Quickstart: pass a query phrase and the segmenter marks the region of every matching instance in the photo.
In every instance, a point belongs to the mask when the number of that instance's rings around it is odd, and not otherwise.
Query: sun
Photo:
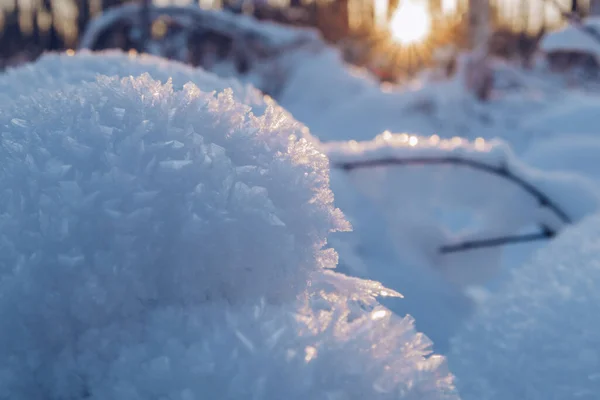
[[[417,3],[413,0],[401,0],[401,3],[394,13],[390,21],[390,30],[392,39],[403,45],[410,45],[424,40],[430,32],[431,26],[431,18],[426,3],[422,2]]]

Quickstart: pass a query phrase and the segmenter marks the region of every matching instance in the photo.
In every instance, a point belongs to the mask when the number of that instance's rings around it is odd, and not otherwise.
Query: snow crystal
[[[221,91],[228,88],[232,89],[237,100],[253,106],[253,112],[257,115],[263,113],[265,104],[259,91],[249,86],[244,86],[233,78],[224,79],[204,70],[193,68],[182,63],[165,60],[161,58],[145,54],[125,53],[118,50],[111,50],[95,53],[83,50],[72,55],[57,53],[48,53],[41,56],[36,62],[15,68],[8,69],[0,77],[0,103],[14,100],[14,98],[21,95],[26,96],[40,89],[60,89],[67,85],[78,84],[84,82],[93,82],[98,75],[125,77],[132,76],[137,77],[147,72],[153,79],[166,83],[170,79],[175,90],[180,90],[188,82],[194,83],[197,87],[206,92]]]
[[[510,280],[505,286],[483,301],[477,315],[454,340],[450,363],[459,380],[459,387],[465,400],[529,399],[534,400],[597,399],[600,392],[599,365],[600,338],[597,333],[597,317],[600,312],[600,302],[598,287],[600,280],[600,215],[596,215],[568,229],[550,244],[539,252],[533,261],[514,270]]]
[[[45,379],[34,384],[28,370],[21,369],[25,363],[15,365],[4,375],[3,389],[13,389],[11,399],[28,399],[40,397],[133,400],[168,398],[185,400],[203,398],[252,399],[330,399],[459,400],[444,357],[431,355],[429,339],[414,332],[412,317],[398,318],[381,306],[351,321],[346,317],[350,311],[341,297],[328,302],[330,308],[314,311],[309,307],[277,306],[260,303],[237,307],[216,303],[182,309],[175,307],[156,308],[140,320],[131,320],[86,332],[64,349],[43,372]],[[16,390],[6,384],[17,377],[23,380]]]
[[[4,106],[0,112],[0,155],[3,208],[0,217],[2,256],[0,287],[0,398],[27,400],[35,398],[80,399],[217,398],[366,399],[459,400],[443,358],[431,354],[431,341],[414,330],[412,318],[399,319],[371,300],[379,295],[399,295],[378,283],[345,277],[332,271],[338,258],[334,250],[322,248],[330,231],[349,229],[340,211],[333,207],[328,159],[301,135],[306,129],[273,104],[266,104],[263,116],[252,115],[251,108],[236,101],[231,90],[209,94],[191,83],[176,91],[171,82],[161,83],[145,74],[137,78],[98,77],[96,81],[38,91]]]
[[[40,91],[29,98],[20,98],[0,111],[2,173],[0,177],[3,205],[0,221],[3,242],[0,312],[6,328],[1,334],[2,360],[17,360],[43,372],[46,362],[83,331],[134,318],[145,310],[159,306],[192,305],[222,299],[236,303],[266,298],[270,302],[290,301],[305,290],[311,275],[330,259],[320,251],[330,230],[348,228],[340,212],[332,207],[333,197],[328,186],[328,159],[303,139],[296,139],[302,127],[275,106],[268,106],[264,116],[255,117],[226,90],[218,95],[203,92],[190,83],[179,92],[146,76],[138,78],[101,78],[97,81],[59,91]],[[28,354],[27,347],[38,349]]]

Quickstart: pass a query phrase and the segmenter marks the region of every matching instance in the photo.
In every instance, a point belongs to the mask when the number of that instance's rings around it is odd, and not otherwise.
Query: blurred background
[[[341,49],[346,62],[367,68],[383,81],[398,81],[411,76],[432,62],[435,57],[449,48],[458,49],[469,46],[468,24],[469,16],[469,0],[199,0],[198,7],[204,9],[220,9],[230,13],[251,15],[260,20],[271,20],[283,24],[316,28],[327,42]],[[45,51],[76,49],[91,20],[110,9],[125,4],[117,0],[0,0],[0,69],[19,64],[36,58]],[[590,12],[590,0],[491,0],[489,4],[490,52],[494,55],[528,64],[541,35],[565,23],[560,11],[574,11],[583,17]],[[191,0],[156,0],[155,6],[190,6]],[[168,35],[169,24],[160,21],[151,28],[151,35]],[[113,40],[107,47],[136,47],[123,41],[117,43]],[[113,31],[122,28],[117,25],[112,27]]]

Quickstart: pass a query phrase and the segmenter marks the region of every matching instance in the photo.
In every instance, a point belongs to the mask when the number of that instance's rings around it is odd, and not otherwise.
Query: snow
[[[343,59],[340,51],[329,48],[323,48],[316,51],[310,48],[308,49],[299,49],[295,52],[286,56],[284,60],[286,68],[289,72],[282,91],[277,98],[278,102],[285,108],[294,114],[295,118],[310,125],[312,130],[316,129],[321,118],[326,118],[342,103],[364,95],[373,91],[379,92],[379,86],[375,77],[360,69],[347,67]],[[343,123],[346,118],[341,118],[337,123]],[[326,134],[328,132],[324,130],[320,133]]]
[[[48,393],[67,399],[91,392],[88,398],[190,398],[202,397],[255,398],[457,399],[445,361],[430,351],[446,353],[452,336],[451,369],[459,378],[464,400],[592,398],[598,391],[593,328],[596,243],[600,194],[597,123],[598,93],[570,89],[551,80],[540,70],[524,71],[493,61],[494,74],[502,81],[485,104],[465,92],[460,62],[457,77],[437,82],[433,73],[404,88],[382,87],[370,73],[345,65],[340,53],[311,40],[294,42],[292,31],[279,35],[250,19],[248,25],[292,46],[275,59],[285,72],[283,90],[274,97],[287,111],[249,86],[155,57],[111,53],[44,56],[39,62],[0,76],[3,180],[11,209],[0,218],[3,227],[0,314],[15,329],[0,332],[0,378],[6,383],[0,397],[31,399]],[[466,242],[541,233],[544,226],[559,236],[534,242],[447,252],[441,250]],[[271,76],[266,62],[244,81]],[[141,168],[154,153],[157,173]],[[340,208],[355,228],[352,232],[336,207]],[[144,238],[154,245],[145,247],[131,236]],[[88,264],[89,252],[103,253]],[[83,230],[77,230],[81,220],[92,222]],[[235,16],[230,27],[245,27]],[[215,26],[226,27],[215,13]]]
[[[544,171],[565,172],[582,176],[594,181],[599,179],[598,174],[600,170],[600,160],[598,156],[600,153],[600,138],[596,135],[567,134],[549,138],[543,141],[539,141],[533,148],[524,153],[523,158],[528,164]]]
[[[41,88],[46,89],[62,89],[66,84],[74,85],[84,82],[93,82],[98,75],[115,76],[138,76],[147,72],[153,79],[166,83],[170,79],[175,89],[181,89],[186,83],[191,82],[204,91],[221,91],[228,88],[232,89],[237,99],[247,104],[254,105],[254,113],[259,113],[259,104],[263,104],[262,95],[255,89],[247,85],[243,85],[233,78],[225,79],[203,70],[190,67],[184,64],[173,61],[169,62],[155,56],[124,53],[118,50],[111,50],[95,53],[83,50],[69,56],[62,53],[47,53],[41,56],[36,62],[15,68],[7,69],[4,74],[0,75],[0,102],[12,102],[16,96],[27,96]],[[102,57],[103,62],[98,62],[98,57]]]
[[[598,134],[597,117],[597,111],[600,106],[600,98],[596,95],[585,94],[576,92],[563,99],[547,106],[542,112],[534,114],[523,120],[522,129],[531,139],[536,145],[543,140],[553,138],[557,136],[582,135]]]
[[[600,204],[600,189],[594,181],[573,173],[537,170],[520,161],[507,144],[499,140],[488,141],[481,138],[471,142],[460,138],[442,139],[438,136],[425,137],[386,132],[369,142],[329,142],[319,144],[330,159],[332,170],[332,186],[336,195],[336,203],[345,213],[354,227],[354,232],[333,235],[332,242],[340,253],[342,271],[355,276],[376,280],[404,295],[404,300],[388,299],[383,302],[400,316],[409,313],[415,316],[418,328],[434,340],[437,351],[447,351],[447,341],[476,308],[472,296],[490,283],[501,279],[508,265],[511,269],[518,258],[527,256],[511,254],[506,245],[444,253],[442,248],[467,242],[540,232],[540,226],[547,226],[558,232],[565,226],[597,211]],[[550,200],[553,209],[540,204],[540,197]]]
[[[98,82],[75,87],[63,92],[40,92],[30,98],[16,101],[2,115],[4,149],[3,162],[8,173],[3,176],[4,197],[13,201],[3,221],[13,263],[21,261],[37,269],[52,261],[59,268],[79,268],[75,280],[106,279],[127,290],[102,307],[109,310],[119,303],[123,309],[136,307],[137,302],[158,297],[173,302],[225,297],[231,301],[249,297],[292,298],[300,292],[321,255],[320,251],[330,230],[347,228],[340,212],[332,207],[333,196],[328,186],[328,160],[303,139],[295,139],[301,127],[274,106],[269,106],[263,116],[257,117],[249,113],[250,108],[235,101],[228,90],[216,96],[200,91],[195,85],[186,85],[180,92],[145,75],[139,78],[99,78]],[[33,249],[46,249],[48,236],[64,244],[49,248],[37,255],[46,261],[21,259]],[[155,288],[168,254],[174,281],[165,279]],[[269,281],[269,287],[245,284],[254,273]],[[114,276],[102,277],[101,269],[108,265],[115,266]],[[89,246],[100,233],[107,238],[99,248]],[[31,218],[31,230],[9,228],[22,225]],[[279,250],[277,254],[267,251],[272,245]],[[204,260],[198,267],[190,260]],[[219,266],[213,274],[207,274],[213,266]],[[85,260],[96,260],[90,266]]]
[[[596,399],[600,389],[598,377],[598,349],[600,345],[597,329],[597,317],[599,312],[598,285],[600,281],[600,265],[598,257],[600,249],[600,215],[595,215],[568,229],[535,256],[534,261],[515,269],[509,281],[499,290],[499,294],[483,301],[476,316],[454,340],[449,363],[459,378],[459,388],[464,399],[482,400],[523,398],[554,400],[571,398],[584,399]]]
[[[254,106],[241,103],[231,90],[186,84],[179,88],[146,75],[98,76],[96,80],[61,85],[49,80],[42,60],[38,88],[3,105],[0,115],[1,137],[0,155],[3,208],[0,218],[3,267],[0,271],[0,316],[5,329],[0,330],[0,397],[15,399],[51,398],[122,399],[172,398],[184,400],[203,397],[281,399],[364,399],[459,400],[444,358],[432,354],[431,341],[415,331],[412,317],[398,317],[374,301],[375,297],[398,295],[377,282],[346,277],[334,271],[338,254],[325,246],[329,233],[347,230],[350,225],[333,205],[328,158],[306,137],[306,128],[270,100],[256,106],[261,113],[253,114]],[[107,63],[104,55],[87,55],[89,63]],[[81,68],[81,58],[63,56],[64,66],[71,62]],[[27,69],[35,75],[36,63]]]
[[[363,399],[458,400],[443,357],[435,356],[423,359],[431,343],[421,335],[414,335],[411,318],[399,319],[381,307],[350,322],[343,315],[349,311],[342,302],[332,304],[332,310],[313,311],[286,306],[277,307],[263,304],[232,308],[222,304],[209,304],[184,310],[168,308],[157,309],[140,321],[132,321],[123,325],[108,325],[102,329],[87,332],[77,343],[78,352],[74,354],[65,353],[58,358],[54,370],[61,379],[47,395],[62,399],[73,394],[63,388],[73,385],[92,399],[132,400],[154,398],[194,399],[198,398],[259,399]],[[72,376],[74,382],[65,381]]]
[[[443,138],[460,137],[473,140],[479,137],[490,139],[499,137],[509,141],[514,146],[520,146],[528,140],[519,128],[520,122],[548,108],[547,92],[557,92],[554,88],[548,88],[548,80],[508,68],[502,63],[494,63],[496,77],[514,82],[518,87],[496,93],[489,103],[481,103],[465,90],[464,78],[464,59],[459,63],[457,75],[447,80],[424,79],[400,88],[381,85],[373,77],[363,70],[346,67],[339,54],[329,49],[314,54],[293,53],[289,64],[294,66],[288,74],[287,85],[276,100],[299,120],[309,126],[311,133],[323,141],[357,140],[362,141],[370,140],[385,131],[414,133],[425,136],[436,134]],[[551,95],[564,104],[564,92]]]
[[[539,49],[547,53],[561,51],[575,51],[587,53],[595,55],[598,60],[600,57],[600,43],[592,36],[582,31],[580,27],[573,25],[567,25],[560,30],[546,34],[539,44]],[[600,32],[600,17],[589,17],[583,20],[582,26]]]

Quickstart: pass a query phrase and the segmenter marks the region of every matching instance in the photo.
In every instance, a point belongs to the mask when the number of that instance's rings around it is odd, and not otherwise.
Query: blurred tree
[[[599,16],[600,16],[600,0],[590,0],[590,15]]]

